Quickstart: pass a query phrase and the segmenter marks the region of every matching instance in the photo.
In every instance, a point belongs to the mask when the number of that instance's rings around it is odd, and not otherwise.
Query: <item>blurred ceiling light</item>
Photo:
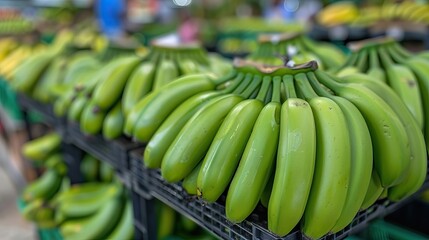
[[[173,0],[173,3],[178,6],[182,7],[187,6],[191,4],[192,0]]]
[[[286,11],[291,12],[296,12],[298,9],[300,4],[300,0],[284,0],[284,4],[283,4]]]

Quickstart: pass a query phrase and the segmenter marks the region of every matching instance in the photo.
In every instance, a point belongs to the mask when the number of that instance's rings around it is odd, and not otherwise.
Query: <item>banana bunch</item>
[[[81,240],[86,239],[132,239],[134,234],[133,215],[131,202],[128,198],[122,185],[118,182],[107,183],[103,182],[93,182],[70,186],[69,189],[58,194],[54,200],[49,203],[55,208],[55,222],[59,228],[64,239],[77,239]]]
[[[85,182],[92,182],[96,181],[107,182],[112,182],[114,179],[114,175],[115,173],[113,168],[108,164],[99,160],[88,154],[86,155],[85,155],[81,161],[80,166],[80,171],[83,177]]]
[[[253,62],[236,60],[234,71],[220,79],[205,75],[190,75],[170,83],[151,93],[141,101],[141,114],[134,122],[134,137],[147,144],[143,158],[144,164],[149,168],[160,168],[162,176],[168,182],[182,182],[183,188],[190,194],[198,195],[209,202],[213,202],[226,192],[226,217],[233,222],[241,222],[251,214],[261,199],[268,208],[268,228],[278,236],[285,236],[299,223],[304,234],[311,238],[319,238],[330,232],[338,232],[350,223],[358,211],[374,204],[383,191],[387,191],[387,198],[396,202],[417,191],[426,177],[427,161],[426,148],[421,130],[408,111],[401,112],[406,106],[401,102],[391,102],[392,92],[387,88],[372,87],[373,82],[366,84],[347,83],[343,80],[318,69],[315,61],[293,67],[277,66],[266,66]]]
[[[14,75],[17,68],[22,63],[33,54],[37,54],[46,49],[44,48],[47,48],[43,45],[38,45],[32,46],[28,44],[22,44],[17,47],[6,55],[0,62],[0,73],[6,80],[11,81]]]
[[[51,155],[58,153],[60,148],[61,140],[61,136],[54,132],[52,132],[40,137],[25,143],[22,148],[22,152],[23,156],[30,160],[41,163],[45,162]]]
[[[355,50],[349,57],[344,65],[337,72],[337,76],[345,76],[346,79],[356,79],[363,78],[365,82],[368,77],[363,76],[359,73],[364,73],[375,80],[391,88],[405,105],[404,111],[408,111],[413,115],[415,121],[423,132],[426,140],[426,144],[429,145],[429,60],[423,56],[417,55],[413,55],[408,52],[392,39],[374,39],[350,45]]]
[[[10,38],[2,38],[4,39],[0,39],[0,61],[1,61],[7,57],[12,51],[18,47],[18,44],[14,39]]]
[[[215,71],[221,74],[228,71],[232,68],[217,55],[208,55],[199,47],[169,47],[154,45],[148,55],[143,58],[136,56],[126,56],[113,59],[100,69],[91,72],[85,77],[80,77],[69,90],[54,103],[54,112],[60,116],[66,115],[70,121],[79,122],[82,131],[87,134],[96,134],[101,133],[105,139],[114,139],[121,136],[126,123],[126,119],[138,104],[140,99],[182,75],[202,72]]]
[[[386,2],[380,6],[374,5],[364,6],[358,11],[358,15],[353,18],[348,23],[352,25],[363,26],[370,26],[375,24],[381,21],[402,21],[410,23],[423,24],[429,24],[429,5],[426,3],[422,3],[418,1],[414,1],[406,0],[399,3],[390,2]]]
[[[64,162],[63,156],[58,153],[50,155],[43,164],[45,168],[45,172],[36,180],[26,186],[21,195],[21,200],[26,204],[22,212],[25,219],[35,222],[39,228],[52,228],[56,226],[55,219],[55,209],[48,203],[53,199],[63,190],[69,188],[69,179],[66,177],[67,167]]]
[[[257,50],[248,56],[248,59],[273,65],[279,65],[284,63],[279,57],[284,57],[293,64],[301,64],[312,60],[316,60],[321,68],[326,69],[332,69],[341,66],[345,59],[344,54],[338,49],[327,43],[315,42],[301,33],[295,34],[269,34],[260,36]]]

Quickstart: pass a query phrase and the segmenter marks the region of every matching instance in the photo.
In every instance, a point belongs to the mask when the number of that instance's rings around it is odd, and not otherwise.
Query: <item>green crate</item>
[[[389,223],[383,220],[378,220],[371,223],[368,227],[361,235],[364,239],[383,240],[407,240],[411,239],[416,240],[425,240],[429,239],[429,236],[426,236],[417,232],[414,232],[394,224]]]
[[[58,228],[40,229],[41,228],[37,229],[38,239],[43,240],[62,240],[63,238]],[[20,213],[22,213],[23,209],[25,208],[26,204],[20,197],[17,201],[17,206]]]
[[[23,116],[18,100],[16,92],[11,88],[9,84],[4,78],[0,77],[0,107],[4,109],[8,115],[13,121],[18,122],[23,121]],[[42,118],[40,114],[36,113],[37,112],[30,111],[29,114],[29,119],[31,123],[35,123],[40,122]]]

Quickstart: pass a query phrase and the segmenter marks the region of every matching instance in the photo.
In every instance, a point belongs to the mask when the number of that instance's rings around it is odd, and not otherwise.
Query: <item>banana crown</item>
[[[259,40],[258,48],[247,59],[255,60],[269,64],[280,65],[282,62],[279,57],[283,57],[289,61],[293,61],[294,64],[302,64],[311,60],[317,60],[319,67],[330,69],[339,67],[345,58],[344,54],[340,50],[329,44],[323,43],[317,43],[305,36],[304,33],[291,33],[287,34],[268,34],[260,35],[258,40]]]

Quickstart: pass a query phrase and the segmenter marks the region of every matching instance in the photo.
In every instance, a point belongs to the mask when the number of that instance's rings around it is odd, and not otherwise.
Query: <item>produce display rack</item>
[[[23,117],[26,125],[27,130],[29,134],[29,138],[32,139],[31,130],[29,126],[28,113],[30,111],[35,111],[41,115],[45,123],[55,128],[55,130],[63,136],[65,135],[66,119],[55,116],[53,110],[53,106],[49,104],[45,104],[38,101],[34,100],[30,97],[21,93],[16,94],[18,98],[18,102],[21,107],[23,113]]]
[[[131,176],[128,171],[129,167],[129,162],[128,153],[132,150],[140,147],[143,145],[136,143],[134,143],[122,137],[118,139],[110,141],[106,140],[100,135],[86,135],[80,131],[79,125],[75,123],[69,123],[67,127],[68,138],[69,138],[71,142],[83,150],[97,158],[110,164],[115,170],[118,176],[127,187],[131,187]]]
[[[153,197],[157,198],[177,211],[193,220],[202,227],[219,237],[223,239],[260,239],[275,240],[279,239],[286,240],[298,240],[307,238],[298,230],[294,230],[288,235],[282,238],[275,235],[267,230],[266,211],[262,210],[262,206],[255,210],[256,214],[252,214],[248,219],[239,224],[235,224],[226,219],[224,206],[225,198],[221,197],[220,201],[213,203],[208,203],[200,199],[188,195],[180,184],[172,184],[168,183],[162,178],[159,170],[154,170],[148,169],[143,165],[142,154],[145,149],[139,149],[132,152],[130,157],[131,167],[131,172],[133,176],[133,187],[135,192],[143,198],[149,199]],[[338,239],[343,239],[364,229],[371,220],[385,216],[400,208],[413,199],[418,193],[411,197],[397,203],[392,203],[386,200],[381,200],[367,210],[359,212],[351,224],[341,231],[335,234],[328,235],[322,238],[323,240]],[[429,188],[429,177],[425,183],[423,189]]]
[[[297,240],[306,238],[298,229],[294,229],[290,234],[282,238],[275,235],[267,230],[267,220],[266,211],[262,206],[258,206],[254,213],[241,223],[235,224],[226,219],[224,203],[226,197],[221,197],[219,201],[214,203],[208,203],[194,196],[190,196],[185,192],[180,183],[171,184],[166,182],[162,177],[159,170],[147,169],[143,164],[143,159],[144,146],[124,137],[113,141],[105,140],[101,135],[89,136],[81,132],[78,124],[58,119],[53,114],[51,106],[39,103],[24,95],[19,94],[19,102],[25,112],[30,109],[40,113],[45,117],[46,123],[54,125],[57,130],[64,131],[66,144],[62,147],[65,152],[71,152],[65,160],[71,162],[81,158],[74,147],[80,149],[109,164],[115,168],[117,175],[131,192],[133,204],[135,234],[135,238],[149,240],[156,239],[156,217],[154,203],[156,198],[180,213],[188,217],[202,227],[221,239],[238,239]],[[324,236],[322,240],[343,239],[364,229],[371,220],[383,217],[407,204],[419,194],[417,193],[402,201],[395,203],[384,200],[379,201],[367,210],[359,212],[351,224],[338,233]],[[429,188],[429,177],[421,189]],[[80,171],[76,162],[72,171]],[[74,182],[80,182],[81,178],[77,177]]]

